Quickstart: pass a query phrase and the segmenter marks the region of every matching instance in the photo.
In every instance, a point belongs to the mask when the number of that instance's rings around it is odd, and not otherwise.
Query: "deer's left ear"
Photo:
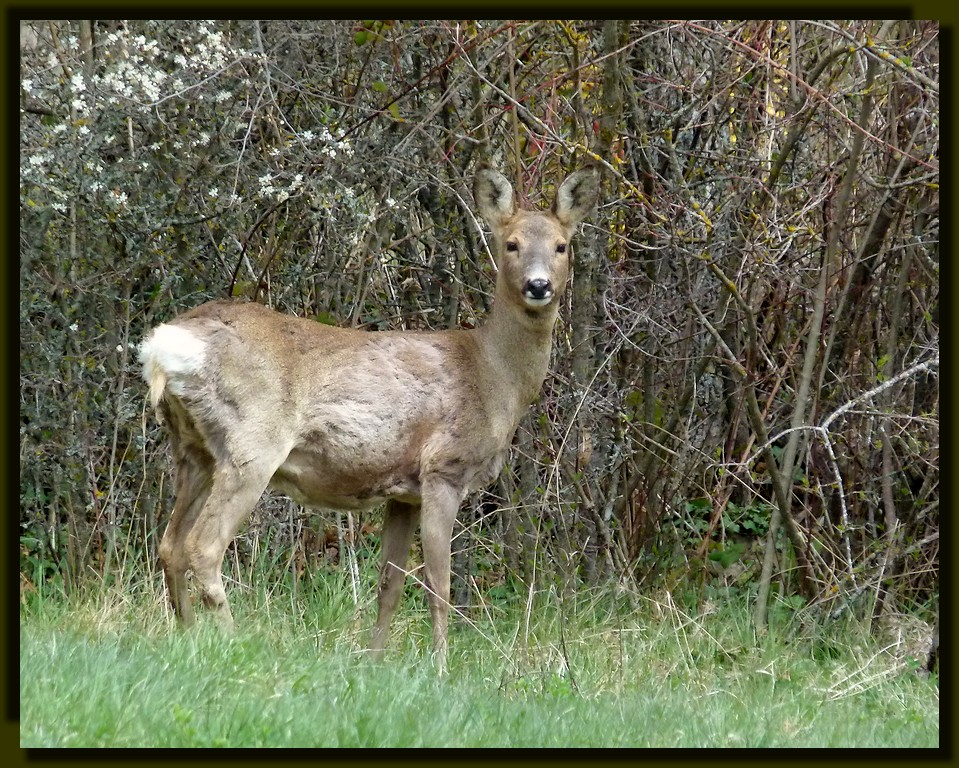
[[[591,166],[578,171],[570,175],[563,181],[558,190],[552,207],[552,211],[564,226],[571,228],[589,214],[596,203],[599,195],[599,173],[597,168]]]

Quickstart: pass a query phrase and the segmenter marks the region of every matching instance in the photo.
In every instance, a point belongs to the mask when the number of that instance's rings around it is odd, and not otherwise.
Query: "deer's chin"
[[[550,292],[548,295],[540,298],[533,297],[524,294],[523,299],[526,306],[533,309],[540,309],[545,307],[552,303],[556,293]]]

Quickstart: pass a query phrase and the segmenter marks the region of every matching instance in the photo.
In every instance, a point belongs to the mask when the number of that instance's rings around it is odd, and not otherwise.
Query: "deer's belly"
[[[294,449],[272,478],[271,486],[304,505],[340,509],[360,509],[376,505],[390,499],[419,504],[420,496],[420,480],[413,467],[399,462],[384,466],[376,466],[368,460],[358,459],[350,463],[334,462],[322,451]]]

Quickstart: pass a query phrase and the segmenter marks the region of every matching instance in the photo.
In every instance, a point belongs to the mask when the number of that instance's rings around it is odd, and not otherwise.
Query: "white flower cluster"
[[[332,158],[341,152],[349,158],[353,157],[354,151],[350,143],[346,139],[336,140],[327,128],[323,127],[321,130],[320,141],[325,143],[320,151]]]
[[[209,71],[218,70],[224,68],[232,58],[233,54],[228,47],[221,32],[212,32],[206,24],[201,24],[199,32],[202,37],[196,44],[196,53],[195,60],[201,67]],[[190,48],[186,47],[187,52],[190,53]]]
[[[251,55],[249,51],[232,47],[221,32],[212,30],[209,25],[213,22],[202,22],[194,33],[183,36],[176,44],[176,51],[164,51],[158,40],[148,40],[143,34],[131,35],[126,29],[107,34],[102,45],[104,49],[104,59],[110,62],[105,72],[95,77],[96,84],[106,93],[107,103],[115,103],[119,99],[138,102],[147,107],[166,97],[181,94],[195,85],[172,71],[190,72],[190,78],[205,78],[227,69],[232,62]],[[233,95],[227,90],[220,90],[215,97],[216,101],[225,101]]]
[[[94,76],[98,86],[109,93],[131,100],[150,102],[156,102],[161,97],[161,88],[169,77],[162,69],[148,64],[142,56],[134,55],[118,59],[102,76]]]
[[[133,30],[126,26],[97,35],[97,72],[91,75],[83,64],[82,44],[74,36],[62,35],[59,53],[41,48],[35,57],[22,65],[21,93],[59,114],[59,120],[25,120],[20,155],[21,192],[26,205],[46,205],[63,214],[75,200],[89,200],[117,215],[141,215],[145,202],[135,178],[116,181],[112,169],[98,162],[105,150],[128,143],[137,152],[147,149],[161,158],[190,168],[198,156],[215,152],[219,140],[229,141],[234,131],[246,135],[250,121],[237,121],[235,130],[232,112],[242,110],[252,85],[232,63],[255,57],[249,51],[232,44],[228,31],[217,31],[215,22],[159,22],[135,25]],[[265,175],[258,195],[282,201],[301,191],[304,177],[271,169],[276,181]],[[210,180],[206,197],[218,205],[238,205],[243,198]],[[136,167],[147,172],[153,165],[140,153]],[[323,141],[338,146],[329,131],[323,131]],[[103,123],[111,130],[99,134],[96,126]],[[337,151],[351,151],[345,141]],[[138,115],[131,123],[125,119],[130,113]],[[137,173],[135,166],[126,165],[127,172]]]
[[[53,158],[52,154],[41,152],[28,158],[29,167],[40,170],[47,164],[51,162]]]
[[[337,186],[336,188],[317,194],[311,201],[313,206],[325,211],[336,212],[337,217],[343,217],[345,221],[350,216],[360,223],[367,221],[371,218],[369,205],[370,201],[364,196],[358,196],[352,187],[346,186]],[[353,232],[358,233],[361,229],[355,228]],[[359,241],[354,239],[353,245]]]
[[[274,198],[279,202],[284,202],[302,189],[304,180],[303,174],[296,173],[288,185],[282,186],[277,186],[273,183],[278,179],[274,179],[270,174],[266,174],[258,178],[259,189],[258,193],[261,198]]]
[[[320,126],[319,135],[310,130],[303,131],[298,136],[299,140],[304,143],[312,143],[316,142],[320,145],[318,149],[320,153],[334,159],[340,153],[344,154],[348,159],[354,156],[354,150],[347,138],[336,139],[331,132],[326,126]]]

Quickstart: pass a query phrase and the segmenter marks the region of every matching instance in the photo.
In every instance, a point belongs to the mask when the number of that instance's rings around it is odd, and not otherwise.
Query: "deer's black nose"
[[[551,281],[543,278],[528,280],[523,291],[526,298],[535,301],[542,301],[550,299],[553,294],[553,289]]]

